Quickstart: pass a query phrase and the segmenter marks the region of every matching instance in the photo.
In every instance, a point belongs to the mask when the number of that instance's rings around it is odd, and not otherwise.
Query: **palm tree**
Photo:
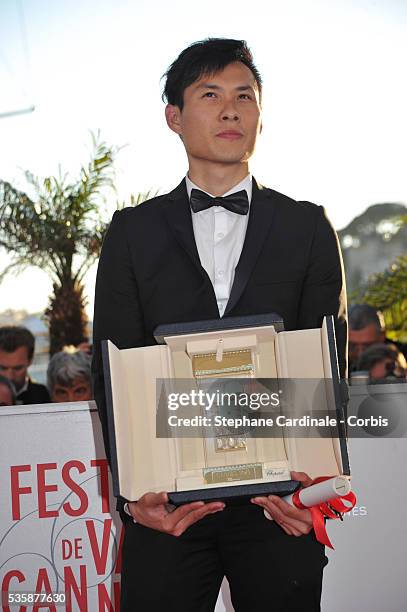
[[[37,266],[49,274],[53,283],[53,289],[45,315],[50,330],[50,354],[54,353],[67,344],[77,345],[86,340],[87,317],[85,313],[84,276],[99,255],[103,238],[107,225],[101,218],[100,207],[103,191],[107,188],[113,188],[113,163],[118,149],[109,146],[92,133],[93,149],[89,163],[81,167],[79,177],[71,182],[67,176],[49,177],[42,180],[26,171],[25,176],[33,194],[33,199],[4,180],[0,180],[0,244],[11,256],[11,262],[0,276],[0,281],[11,269],[18,272],[29,266]]]

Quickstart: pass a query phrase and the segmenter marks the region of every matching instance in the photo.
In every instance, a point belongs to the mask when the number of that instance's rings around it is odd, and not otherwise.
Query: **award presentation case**
[[[284,332],[282,318],[269,314],[178,324],[161,325],[155,331],[157,345],[119,350],[110,340],[102,342],[108,416],[109,438],[114,493],[135,501],[147,491],[167,491],[171,502],[177,504],[197,500],[225,499],[236,502],[257,495],[273,494],[284,495],[294,492],[300,483],[290,478],[290,470],[303,471],[314,477],[325,475],[350,475],[347,447],[345,437],[343,404],[337,361],[333,317],[325,317],[321,328]],[[218,429],[211,438],[207,430],[197,437],[180,437],[172,431],[165,437],[157,437],[157,411],[163,400],[180,382],[189,381],[189,389],[207,389],[214,379],[242,379],[305,380],[318,386],[318,406],[310,406],[311,411],[317,408],[334,417],[337,426],[332,428],[332,435],[321,437],[301,437],[282,434],[259,438],[247,432],[235,433]],[[321,395],[321,381],[328,383]]]

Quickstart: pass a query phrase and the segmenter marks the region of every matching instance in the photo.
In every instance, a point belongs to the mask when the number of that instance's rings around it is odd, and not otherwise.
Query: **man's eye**
[[[250,99],[250,100],[252,99],[250,95],[248,94],[240,94],[239,98],[246,99]]]
[[[216,94],[213,92],[207,92],[202,96],[205,97],[216,97]]]
[[[63,397],[67,396],[67,391],[65,389],[57,388],[55,389],[54,390],[54,395],[58,397]]]

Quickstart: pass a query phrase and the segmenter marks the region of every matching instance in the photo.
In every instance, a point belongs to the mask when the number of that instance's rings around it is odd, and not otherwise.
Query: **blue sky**
[[[407,55],[407,3],[402,0],[265,0],[192,3],[186,0],[165,1],[87,0],[0,0],[0,112],[35,104],[34,113],[0,120],[0,177],[23,186],[21,168],[43,176],[58,172],[58,164],[73,173],[87,157],[88,129],[101,129],[102,135],[110,144],[125,145],[117,161],[117,183],[120,199],[150,188],[164,191],[175,186],[186,172],[186,158],[179,140],[168,130],[164,120],[160,76],[185,45],[207,36],[223,36],[247,39],[264,80],[264,130],[252,167],[258,180],[293,197],[324,204],[336,228],[341,228],[373,202],[392,201],[407,203],[407,183],[405,179],[405,161],[407,90],[404,65]],[[0,310],[10,307],[36,310],[44,308],[51,285],[43,272],[30,270],[18,277],[5,280],[0,287]],[[28,56],[22,39],[19,5],[24,16]],[[92,309],[94,269],[86,281]],[[113,199],[107,203],[109,216],[116,206]],[[7,260],[0,255],[0,268]]]

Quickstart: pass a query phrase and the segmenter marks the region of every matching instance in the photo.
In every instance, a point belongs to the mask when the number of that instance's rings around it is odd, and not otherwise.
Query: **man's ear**
[[[27,346],[25,346],[26,350],[26,357],[28,362],[27,369],[31,366],[34,358],[34,352],[30,358],[29,355],[29,350]]]
[[[181,112],[178,106],[169,104],[168,103],[165,109],[165,113],[167,124],[171,130],[180,135],[182,130],[181,125]]]

